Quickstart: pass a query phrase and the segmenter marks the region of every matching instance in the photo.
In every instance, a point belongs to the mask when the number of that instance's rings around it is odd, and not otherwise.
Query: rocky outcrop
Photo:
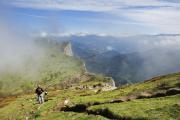
[[[69,56],[73,56],[73,51],[72,50],[71,43],[67,43],[67,44],[64,48],[64,54]]]

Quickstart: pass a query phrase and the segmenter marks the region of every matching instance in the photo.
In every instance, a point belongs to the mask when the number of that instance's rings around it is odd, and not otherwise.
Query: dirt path
[[[0,100],[0,108],[2,108],[9,104],[13,101],[14,101],[19,97],[15,96],[8,96],[10,97],[2,98]]]

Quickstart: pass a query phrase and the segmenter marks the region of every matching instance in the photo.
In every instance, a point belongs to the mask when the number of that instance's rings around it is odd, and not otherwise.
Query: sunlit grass
[[[125,118],[141,119],[145,119],[156,120],[154,119],[161,120],[176,120],[180,119],[180,115],[179,117],[180,111],[180,104],[179,99],[180,101],[180,95],[175,95],[177,96],[166,97],[149,99],[139,100],[132,100],[134,101],[120,103],[108,104],[94,106],[89,108],[89,110],[91,110],[95,111],[99,109],[103,109],[107,108],[112,112],[115,114]]]

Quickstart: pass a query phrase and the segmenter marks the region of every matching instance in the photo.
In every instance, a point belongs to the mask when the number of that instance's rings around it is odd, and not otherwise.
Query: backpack
[[[39,86],[36,90],[36,94],[40,95],[41,94],[45,91],[41,88]]]

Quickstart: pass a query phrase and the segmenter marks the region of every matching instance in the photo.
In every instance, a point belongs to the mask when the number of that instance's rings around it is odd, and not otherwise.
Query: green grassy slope
[[[39,56],[26,56],[24,61],[18,70],[11,70],[10,66],[6,66],[10,68],[8,68],[0,74],[0,119],[27,119],[25,118],[32,119],[36,118],[39,119],[59,119],[59,116],[61,116],[61,119],[67,119],[71,118],[78,119],[104,119],[102,116],[96,117],[92,115],[79,114],[73,113],[66,113],[52,110],[57,104],[66,98],[75,98],[77,94],[79,96],[89,94],[96,94],[92,91],[70,90],[56,90],[71,84],[72,83],[76,85],[79,81],[81,85],[91,85],[91,86],[108,81],[102,75],[96,76],[89,76],[85,74],[84,66],[82,61],[76,58],[68,56],[64,54],[64,48],[67,43],[63,43],[49,42],[45,40],[40,41],[36,41],[36,45],[41,48],[42,51],[36,51],[40,52]],[[36,103],[36,96],[33,94],[37,84],[39,84],[44,88],[49,91],[50,91],[47,97],[48,101],[42,106]],[[46,115],[49,111],[51,114]]]
[[[49,43],[48,41],[44,40],[40,41],[40,40],[36,43],[38,50],[36,51],[38,52],[28,56],[24,56],[24,62],[20,64],[22,65],[16,70],[11,70],[11,67],[7,65],[7,66],[6,70],[0,73],[0,97],[17,94],[19,93],[26,92],[30,92],[35,88],[37,84],[41,84],[45,87],[49,86],[53,86],[54,84],[58,84],[62,81],[70,80],[74,78],[74,77],[83,73],[84,71],[83,65],[81,61],[75,58],[68,56],[65,55],[62,50],[65,44],[61,43]]]
[[[48,97],[46,95],[48,101],[41,105],[37,104],[35,100],[35,95],[32,94],[19,96],[18,98],[10,98],[6,100],[0,101],[0,117],[2,120],[7,119],[23,119],[27,118],[30,119],[47,120],[51,119],[58,120],[88,120],[95,119],[102,120],[109,119],[102,115],[92,115],[94,114],[88,115],[85,110],[83,113],[67,111],[69,112],[59,111],[64,106],[63,102],[66,98],[70,100],[69,106],[74,106],[78,104],[86,104],[89,102],[102,102],[124,97],[125,96],[132,95],[137,95],[143,92],[157,92],[162,91],[173,88],[179,88],[180,80],[180,73],[176,73],[168,75],[154,78],[145,82],[135,84],[118,88],[116,90],[104,92],[97,93],[89,90],[77,90],[72,88],[61,90],[57,90],[49,91]],[[118,103],[114,103],[95,105],[88,107],[86,110],[96,112],[100,110],[106,109],[113,114],[121,118],[127,119],[142,120],[155,120],[153,119],[162,120],[179,120],[180,108],[180,95],[179,94],[175,95],[162,97],[141,99],[132,99],[134,100]]]
[[[118,88],[112,91],[103,92],[99,94],[95,94],[90,96],[86,96],[75,98],[74,101],[81,103],[85,103],[93,101],[99,102],[103,102],[109,100],[121,98],[123,96],[134,94],[139,94],[145,92],[150,92],[163,91],[167,88],[170,88],[179,87],[180,83],[180,73],[173,73],[175,74],[171,74],[154,78],[151,79],[141,83],[138,83],[130,85],[126,85]],[[83,99],[82,101],[80,100]]]
[[[120,103],[106,104],[94,106],[89,108],[89,110],[96,111],[100,110],[101,109],[107,109],[112,112],[112,113],[121,117],[122,118],[126,118],[140,120],[179,120],[180,118],[180,104],[179,99],[180,101],[180,95],[174,95],[176,96],[172,96],[156,98],[137,100],[132,100],[134,101]]]

